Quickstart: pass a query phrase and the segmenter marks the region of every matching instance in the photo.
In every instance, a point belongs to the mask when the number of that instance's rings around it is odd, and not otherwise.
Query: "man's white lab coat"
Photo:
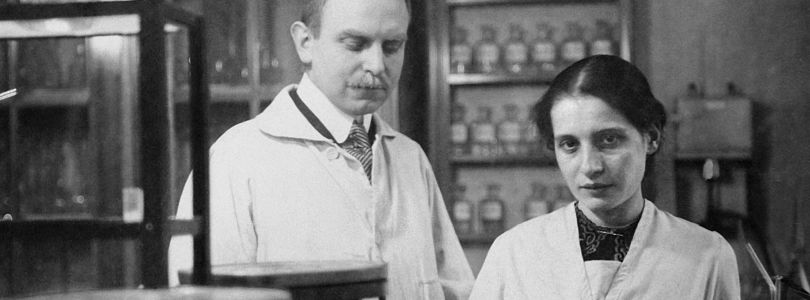
[[[466,299],[474,279],[451,223],[429,162],[418,144],[396,131],[376,116],[377,136],[372,148],[373,154],[372,185],[368,180],[359,161],[316,131],[294,105],[288,93],[293,86],[289,86],[279,93],[268,108],[255,118],[235,126],[225,133],[210,149],[211,253],[213,265],[234,263],[307,260],[364,260],[383,261],[388,264],[388,299],[445,299]],[[180,243],[177,237],[172,244],[172,268],[189,268],[191,264],[190,239]],[[191,192],[187,183],[178,211],[178,217],[189,217],[191,213]]]

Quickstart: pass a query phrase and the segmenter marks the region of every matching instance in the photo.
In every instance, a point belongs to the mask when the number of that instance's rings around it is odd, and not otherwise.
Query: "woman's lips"
[[[609,187],[613,185],[602,183],[589,183],[591,184],[586,184],[579,186],[582,188],[588,190],[601,190]]]

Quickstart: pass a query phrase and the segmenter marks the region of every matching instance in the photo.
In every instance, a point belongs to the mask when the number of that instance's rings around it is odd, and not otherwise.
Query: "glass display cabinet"
[[[17,1],[0,4],[0,91],[11,91],[8,98],[0,101],[0,217],[0,271],[0,296],[125,286],[155,288],[168,286],[167,261],[168,240],[174,234],[194,234],[195,241],[195,269],[209,271],[207,249],[207,195],[207,107],[208,95],[203,21],[200,16],[161,1]],[[183,182],[193,167],[195,220],[171,219]],[[193,283],[206,283],[209,272],[195,272]]]
[[[599,54],[619,55],[630,60],[630,24],[631,0],[444,0],[428,2],[429,39],[429,78],[431,159],[460,239],[475,270],[479,267],[487,248],[497,235],[517,224],[570,203],[573,199],[556,168],[553,153],[542,147],[529,112],[556,74],[572,63],[587,56]]]

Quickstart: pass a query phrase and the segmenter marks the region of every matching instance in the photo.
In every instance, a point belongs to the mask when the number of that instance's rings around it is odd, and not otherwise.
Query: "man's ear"
[[[312,51],[311,47],[312,45],[313,37],[310,30],[307,25],[300,21],[296,21],[291,25],[290,29],[290,33],[292,37],[299,58],[304,65],[310,65],[312,58],[311,51]]]

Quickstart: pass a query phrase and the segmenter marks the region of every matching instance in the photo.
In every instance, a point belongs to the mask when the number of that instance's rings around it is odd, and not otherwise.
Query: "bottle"
[[[497,139],[500,145],[499,150],[500,155],[515,156],[519,154],[519,145],[521,137],[521,125],[518,120],[518,111],[516,105],[510,103],[503,106],[505,117],[497,126]]]
[[[526,73],[529,60],[529,48],[524,39],[525,31],[521,25],[512,23],[509,28],[509,38],[504,46],[504,62],[509,73],[516,74]]]
[[[277,57],[273,57],[271,49],[267,48],[260,49],[260,82],[265,85],[270,85],[274,83],[280,82],[281,73],[280,66],[280,62]]]
[[[466,107],[460,104],[455,104],[452,109],[451,118],[451,133],[452,151],[453,155],[457,157],[469,154],[469,125],[465,122],[466,114]]]
[[[594,38],[591,42],[590,48],[591,50],[590,55],[616,55],[616,51],[615,42],[613,38],[613,30],[611,24],[605,20],[600,19],[595,22],[595,30],[596,32]]]
[[[539,140],[539,136],[538,129],[535,122],[531,118],[527,118],[522,121],[521,138],[519,150],[519,153],[523,155],[538,155],[541,151],[541,145]],[[533,111],[530,104],[526,111]]]
[[[473,216],[474,204],[465,197],[466,187],[461,184],[456,184],[453,189],[453,197],[452,218],[455,229],[458,235],[473,234]]]
[[[535,39],[532,43],[532,61],[538,73],[542,76],[550,76],[556,73],[557,69],[556,63],[557,59],[557,47],[554,43],[553,38],[554,29],[547,23],[542,22],[537,24],[537,35]]]
[[[85,49],[85,45],[83,41],[76,44],[74,50],[74,54],[70,62],[67,86],[70,87],[79,87],[83,85],[86,80]]]
[[[531,193],[525,200],[524,207],[525,219],[528,220],[548,213],[550,204],[547,198],[547,187],[543,185],[539,182],[533,182],[531,185]]]
[[[583,37],[584,32],[582,27],[579,23],[571,21],[567,23],[566,30],[566,36],[562,42],[561,51],[561,58],[565,66],[569,65],[586,57],[587,52],[586,43]]]
[[[473,56],[473,50],[468,41],[468,30],[460,25],[454,28],[452,35],[452,41],[450,57],[451,65],[451,73],[456,73],[460,74],[472,72]]]
[[[497,143],[495,126],[492,122],[492,111],[491,107],[485,106],[479,106],[478,108],[476,120],[472,123],[471,128],[472,137],[471,154],[477,157],[490,157],[497,154]]]
[[[500,48],[497,43],[497,33],[494,27],[490,25],[481,25],[481,39],[474,45],[474,53],[476,68],[479,73],[491,74],[496,73],[500,70],[499,64],[500,58]]]
[[[503,232],[505,228],[505,218],[504,203],[499,194],[501,188],[499,184],[492,183],[487,186],[487,190],[485,198],[482,199],[479,205],[480,211],[479,210],[482,229],[482,233],[489,235],[497,235]]]

